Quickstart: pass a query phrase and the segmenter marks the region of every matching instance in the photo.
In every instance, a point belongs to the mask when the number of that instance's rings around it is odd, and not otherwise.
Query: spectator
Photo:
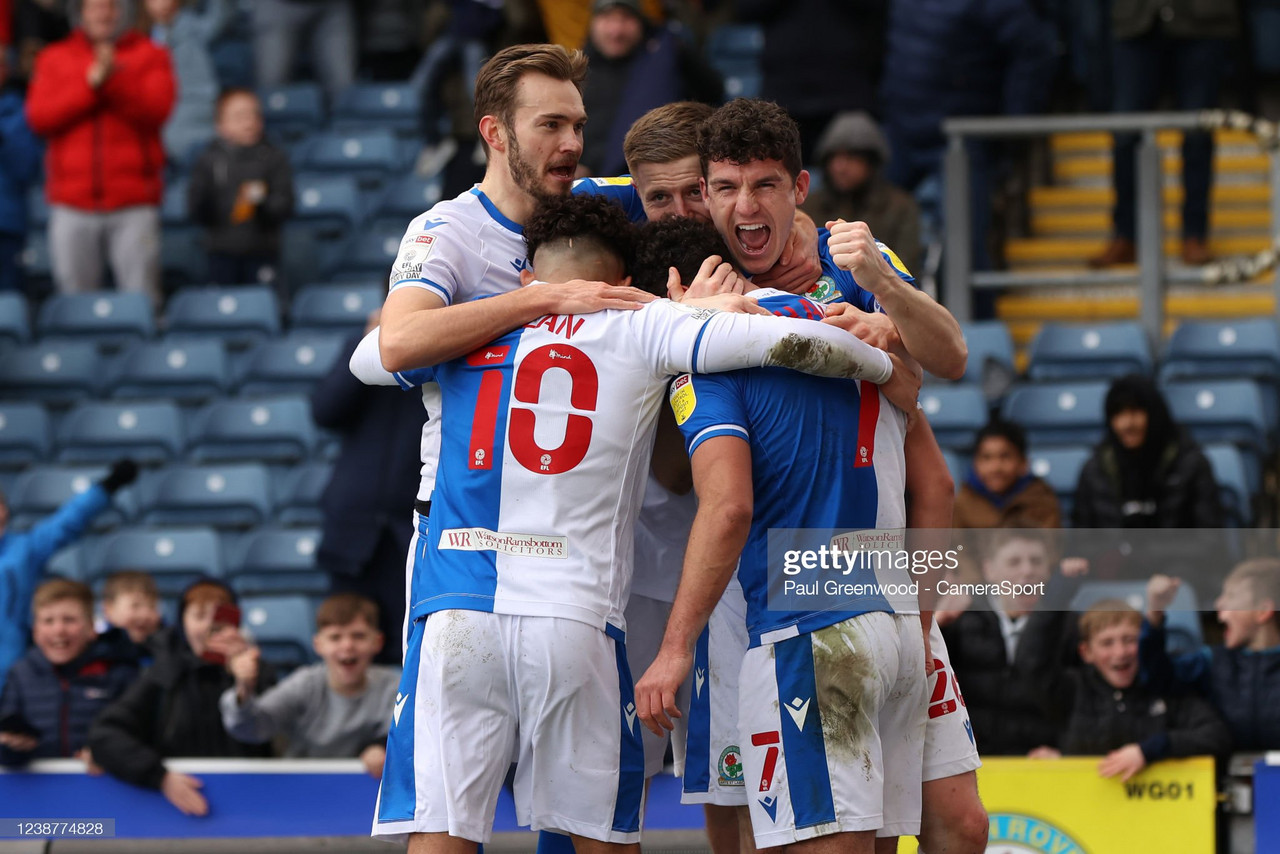
[[[145,0],[137,29],[156,43],[169,49],[178,85],[178,100],[161,136],[170,161],[186,165],[196,146],[206,144],[213,136],[214,112],[213,105],[221,87],[211,54],[212,44],[233,25],[235,8],[231,0],[206,0],[202,11],[198,11],[184,0]]]
[[[0,292],[21,290],[23,285],[21,258],[27,230],[27,189],[39,180],[41,145],[26,121],[23,95],[17,87],[9,85],[9,53],[0,46]]]
[[[1081,470],[1072,513],[1073,527],[1081,528],[1221,528],[1223,516],[1218,488],[1208,462],[1198,445],[1172,421],[1166,402],[1151,379],[1135,374],[1115,380],[1104,399],[1108,433]]]
[[[15,79],[24,85],[30,78],[34,69],[37,55],[48,45],[60,41],[69,35],[71,28],[67,12],[68,3],[61,0],[15,0],[13,7],[13,45],[17,53],[14,74]]]
[[[322,663],[301,668],[259,697],[256,693],[259,653],[256,647],[249,647],[230,661],[236,684],[224,692],[219,703],[225,728],[233,737],[248,743],[265,743],[279,734],[286,737],[285,757],[296,758],[360,758],[371,776],[381,777],[386,754],[385,745],[400,678],[399,668],[370,664],[385,642],[379,628],[378,608],[370,599],[352,594],[337,594],[326,599],[317,609],[314,648]]]
[[[351,0],[254,0],[253,11],[254,56],[259,89],[281,86],[292,80],[298,52],[305,39],[311,51],[311,71],[320,81],[331,103],[354,81],[356,68],[356,23]]]
[[[376,628],[393,643],[384,644],[376,659],[382,663],[400,664],[405,602],[405,561],[413,531],[402,519],[406,508],[412,506],[418,489],[418,461],[425,412],[419,395],[405,394],[398,389],[364,385],[352,375],[347,363],[363,335],[352,335],[310,397],[315,424],[342,436],[341,450],[320,502],[323,514],[322,538],[316,555],[317,565],[328,573],[333,593],[355,593],[377,602],[380,621]],[[378,325],[379,312],[370,313],[365,334]]]
[[[1280,559],[1260,558],[1242,562],[1226,577],[1215,605],[1218,620],[1224,626],[1223,643],[1170,658],[1165,645],[1165,614],[1177,592],[1180,581],[1161,574],[1151,577],[1147,591],[1147,617],[1149,628],[1140,641],[1141,664],[1158,690],[1177,690],[1192,687],[1207,695],[1228,724],[1236,751],[1266,751],[1280,748],[1280,715],[1275,714],[1280,695]]]
[[[653,108],[684,99],[716,104],[723,99],[723,82],[694,49],[665,27],[655,27],[643,14],[639,0],[595,0],[585,51],[589,60],[589,73],[583,89],[584,106],[591,119],[584,128],[579,175],[620,175],[627,171],[622,142],[633,122]]]
[[[102,590],[102,610],[108,627],[121,629],[138,649],[139,655],[149,663],[151,656],[149,650],[151,641],[161,626],[162,618],[158,607],[159,595],[155,580],[148,573],[135,570],[124,570],[112,573],[106,577]]]
[[[166,799],[186,815],[206,815],[208,808],[197,779],[165,768],[166,757],[233,757],[270,755],[270,748],[243,745],[226,734],[218,707],[219,698],[234,682],[225,662],[248,645],[238,630],[238,613],[233,592],[220,581],[206,577],[192,584],[182,595],[179,624],[160,633],[155,663],[116,701],[103,710],[91,728],[89,742],[92,755],[107,773],[133,785],[160,790]],[[273,675],[263,668],[256,690],[263,691],[274,682]]]
[[[93,629],[93,595],[89,587],[80,582],[56,578],[41,583],[33,596],[33,648],[13,666],[0,699],[0,764],[14,766],[36,759],[79,756],[89,760],[85,747],[91,722],[106,705],[120,696],[139,674],[136,650],[125,633],[116,629],[98,637]]]
[[[56,288],[65,293],[95,291],[102,287],[105,250],[118,289],[146,293],[159,304],[160,218],[164,161],[160,132],[174,101],[175,85],[167,53],[135,31],[122,31],[121,0],[79,0],[80,24],[70,37],[46,49],[38,58],[28,97],[27,115],[33,129],[47,140],[47,188],[50,205],[49,242]]]
[[[910,270],[919,270],[923,261],[920,234],[920,210],[912,196],[889,182],[883,172],[891,157],[887,141],[879,127],[870,114],[861,111],[842,113],[836,116],[818,140],[814,155],[821,167],[824,179],[819,189],[810,193],[802,208],[820,225],[839,219],[866,222],[878,240],[892,247]]]
[[[845,111],[872,111],[877,109],[876,88],[882,69],[889,0],[740,0],[735,5],[737,20],[763,24],[765,33],[762,57],[763,85],[762,96],[783,106],[800,126],[803,163],[814,163],[814,144],[836,114]]]
[[[1039,675],[1059,659],[1064,631],[1060,614],[1036,608],[1043,596],[1025,592],[1018,595],[989,594],[940,604],[937,619],[942,630],[955,674],[962,685],[975,739],[985,755],[1024,755],[1037,746],[1056,744],[1055,730],[1042,711]],[[1016,523],[1012,526],[992,533],[982,561],[983,580],[990,584],[1033,585],[1050,582],[1050,548],[1043,534]]]
[[[1061,511],[1056,495],[1046,482],[1030,473],[1025,434],[1019,425],[997,419],[990,422],[978,432],[972,467],[955,500],[953,527],[963,529],[1004,527],[1014,520],[1021,520],[1036,527],[1047,528],[1061,528]]]
[[[1112,4],[1113,111],[1125,113],[1154,110],[1158,106],[1163,81],[1172,80],[1177,110],[1203,110],[1217,107],[1222,78],[1232,41],[1239,35],[1238,5],[1230,2],[1204,3],[1193,0],[1165,0],[1159,3],[1142,0],[1117,0]],[[1213,138],[1210,132],[1184,133],[1182,149],[1183,164],[1182,261],[1199,266],[1212,259],[1207,240],[1209,197],[1212,174]],[[1114,237],[1101,254],[1089,260],[1091,267],[1101,267],[1135,262],[1135,198],[1137,134],[1116,134],[1114,141],[1114,179],[1116,199],[1113,215]]]
[[[1032,752],[1035,758],[1055,758],[1060,755],[1102,755],[1097,769],[1102,777],[1119,777],[1124,782],[1150,764],[1162,759],[1206,755],[1225,757],[1231,748],[1228,728],[1205,700],[1193,695],[1164,694],[1139,683],[1139,638],[1143,617],[1121,600],[1102,600],[1079,618],[1079,654],[1085,665],[1051,678],[1053,687],[1043,695],[1047,711],[1064,722],[1060,751],[1046,747]]]
[[[261,104],[253,91],[229,88],[216,99],[217,137],[199,157],[193,166],[188,189],[188,208],[191,219],[205,227],[210,277],[217,284],[269,283],[277,279],[283,222],[292,214],[294,201],[291,168],[287,154],[265,140]]]
[[[117,461],[104,479],[68,501],[53,514],[22,533],[7,532],[9,513],[7,501],[0,493],[0,623],[0,689],[10,666],[25,652],[30,624],[32,595],[45,564],[53,554],[79,537],[94,517],[109,505],[111,495],[137,477],[137,465],[128,459]]]
[[[589,31],[593,0],[535,0],[546,42],[560,45],[568,50],[578,49],[584,44]],[[661,21],[664,13],[664,0],[641,0],[642,9],[650,21]],[[523,17],[522,4],[508,2],[506,15]],[[494,5],[499,5],[502,0],[479,0]]]

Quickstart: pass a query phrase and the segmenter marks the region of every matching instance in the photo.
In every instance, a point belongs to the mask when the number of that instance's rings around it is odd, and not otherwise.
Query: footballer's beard
[[[517,137],[513,131],[509,134],[510,142],[508,152],[508,168],[513,181],[520,189],[539,202],[556,198],[569,192],[570,185],[566,184],[563,193],[549,192],[542,182],[539,169],[529,160],[524,157]]]

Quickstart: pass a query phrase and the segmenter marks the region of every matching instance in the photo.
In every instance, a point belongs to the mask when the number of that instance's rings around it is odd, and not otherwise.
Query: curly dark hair
[[[756,99],[737,98],[720,107],[698,128],[698,151],[704,177],[710,161],[725,161],[740,165],[762,160],[779,160],[794,180],[803,169],[799,129],[797,124],[783,108],[774,102]]]
[[[648,223],[640,229],[632,270],[633,286],[661,297],[667,294],[668,269],[673,266],[678,270],[683,284],[688,285],[694,278],[707,257],[717,254],[732,264],[732,258],[721,236],[711,223],[694,217],[669,217],[659,221]]]
[[[573,239],[592,241],[602,248],[615,254],[621,259],[625,271],[631,269],[637,231],[620,206],[599,195],[574,194],[540,200],[529,220],[524,226],[523,234],[530,263],[539,248],[546,244]]]

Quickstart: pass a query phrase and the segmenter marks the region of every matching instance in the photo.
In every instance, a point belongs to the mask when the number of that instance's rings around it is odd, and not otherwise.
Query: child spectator
[[[110,574],[106,579],[102,591],[102,612],[109,627],[123,629],[142,656],[150,658],[146,647],[161,626],[161,615],[158,607],[159,595],[154,579],[144,571],[124,570]]]
[[[53,554],[79,537],[94,517],[108,506],[112,493],[136,479],[137,467],[131,459],[116,461],[104,479],[68,501],[53,514],[21,534],[6,531],[9,516],[6,498],[0,492],[0,690],[11,665],[25,652],[30,624],[32,595],[45,564]]]
[[[9,58],[7,50],[0,50],[0,292],[22,290],[22,269],[20,257],[26,242],[27,220],[27,190],[34,183],[38,183],[41,169],[42,145],[27,123],[23,96],[18,88],[9,85]]]
[[[260,102],[252,90],[231,88],[219,95],[215,110],[217,137],[193,164],[188,191],[188,208],[191,219],[205,227],[210,279],[217,284],[269,283],[275,280],[279,263],[282,224],[293,212],[292,173],[287,154],[264,139],[264,126]]]
[[[1276,712],[1280,699],[1280,618],[1276,611],[1280,600],[1280,559],[1260,558],[1242,562],[1226,577],[1215,606],[1224,630],[1222,645],[1203,648],[1171,659],[1165,649],[1165,613],[1180,586],[1179,580],[1162,575],[1153,576],[1148,583],[1147,617],[1149,628],[1141,640],[1140,660],[1155,686],[1173,689],[1195,687],[1207,695],[1228,724],[1236,751],[1259,751],[1280,749],[1280,716]]]
[[[106,705],[121,695],[139,674],[135,649],[123,632],[115,629],[97,637],[92,624],[93,594],[84,583],[56,578],[40,584],[33,597],[33,648],[13,666],[0,699],[0,764],[13,767],[34,759],[83,756],[91,722]]]
[[[259,650],[252,646],[231,659],[229,666],[235,678],[235,686],[224,691],[220,702],[223,724],[232,736],[248,743],[265,743],[278,733],[287,737],[286,757],[333,758],[358,756],[372,776],[381,777],[388,731],[400,676],[400,668],[370,664],[384,643],[376,603],[364,597],[349,593],[330,596],[319,607],[316,614],[317,631],[312,642],[323,663],[301,668],[261,696],[256,696]]]
[[[995,418],[978,432],[972,467],[955,500],[953,527],[958,528],[1002,528],[1014,518],[1044,528],[1061,528],[1061,510],[1056,495],[1046,482],[1030,473],[1025,433],[1020,426]]]
[[[200,792],[201,781],[187,775],[167,770],[163,760],[168,757],[218,757],[269,756],[268,747],[243,745],[226,734],[218,708],[218,697],[235,682],[225,666],[228,659],[248,645],[238,630],[238,613],[233,592],[221,582],[207,577],[194,583],[183,594],[178,625],[160,632],[155,662],[120,698],[105,709],[91,727],[89,742],[94,759],[111,775],[134,785],[158,790],[185,815],[206,815],[209,807]],[[274,681],[269,672],[260,674],[258,690],[263,690]]]
[[[1043,748],[1032,753],[1039,758],[1052,758],[1058,755],[1103,755],[1098,767],[1101,776],[1128,779],[1151,763],[1164,759],[1205,755],[1224,756],[1230,751],[1230,734],[1225,723],[1205,700],[1192,695],[1180,696],[1165,694],[1139,682],[1139,638],[1143,617],[1121,600],[1102,600],[1079,617],[1079,654],[1085,665],[1052,678],[1053,687],[1042,696],[1050,713],[1064,722],[1059,751]]]

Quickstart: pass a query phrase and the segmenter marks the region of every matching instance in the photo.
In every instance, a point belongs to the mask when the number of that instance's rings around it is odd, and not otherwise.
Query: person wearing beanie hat
[[[269,757],[270,745],[247,745],[234,740],[225,730],[218,704],[221,694],[235,683],[225,661],[248,644],[236,627],[225,621],[238,616],[235,593],[223,582],[213,577],[200,577],[183,592],[178,623],[159,632],[154,643],[155,662],[117,701],[102,711],[89,732],[89,747],[95,761],[111,776],[140,787],[158,790],[185,815],[205,815],[209,810],[198,779],[165,768],[165,757]],[[257,689],[261,692],[275,683],[275,673],[264,664],[260,669]]]
[[[31,601],[45,564],[54,553],[78,539],[95,517],[109,505],[113,494],[136,478],[137,466],[131,459],[122,459],[115,462],[105,478],[67,501],[54,513],[22,533],[8,532],[9,511],[7,499],[0,491],[0,621],[0,691],[10,666],[25,653],[31,625]]]

